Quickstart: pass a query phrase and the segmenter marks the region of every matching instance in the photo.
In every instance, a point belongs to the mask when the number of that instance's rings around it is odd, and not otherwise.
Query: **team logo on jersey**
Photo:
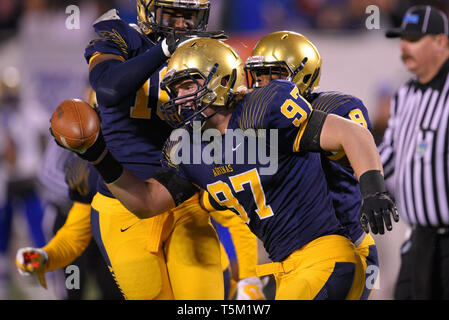
[[[230,173],[234,171],[231,165],[229,164],[227,165],[217,167],[212,170],[214,175],[214,177],[224,174]]]

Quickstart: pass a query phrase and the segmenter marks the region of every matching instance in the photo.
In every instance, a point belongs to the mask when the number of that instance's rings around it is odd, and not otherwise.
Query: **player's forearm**
[[[364,173],[371,170],[377,170],[383,172],[381,160],[374,140],[369,130],[358,124],[334,115],[329,115],[324,123],[320,142],[322,149],[329,151],[344,151],[352,167],[357,178],[359,178]]]
[[[125,207],[139,218],[143,219],[151,217],[167,210],[173,206],[173,200],[167,190],[163,191],[163,186],[159,186],[158,182],[153,180],[146,182],[125,169],[123,165],[109,152],[100,131],[100,133],[94,144],[81,154],[78,155],[91,163],[95,168],[112,193]]]
[[[119,104],[121,100],[127,96],[135,94],[151,76],[155,72],[166,62],[167,57],[164,53],[160,44],[158,44],[142,54],[123,62],[118,60],[107,60],[100,63],[93,67],[89,74],[89,80],[91,85],[95,91],[100,104],[106,107]]]
[[[164,187],[154,179],[149,179],[147,182],[142,180],[125,169],[119,179],[112,183],[107,185],[112,194],[131,212],[139,218],[142,219],[149,218],[175,207],[175,203]]]

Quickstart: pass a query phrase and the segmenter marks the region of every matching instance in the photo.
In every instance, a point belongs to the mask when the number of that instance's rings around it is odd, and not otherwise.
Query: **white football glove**
[[[17,251],[16,258],[16,265],[18,270],[20,274],[28,276],[35,273],[42,287],[47,288],[45,276],[45,266],[48,260],[48,255],[44,250],[37,248],[25,247],[27,248],[21,248]]]
[[[237,285],[237,293],[236,300],[266,300],[263,290],[264,285],[259,277],[250,277],[246,278],[240,280]]]

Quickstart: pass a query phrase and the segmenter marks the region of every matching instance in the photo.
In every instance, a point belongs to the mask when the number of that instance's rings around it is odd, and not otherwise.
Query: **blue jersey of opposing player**
[[[163,145],[169,134],[171,129],[159,116],[159,110],[160,104],[168,100],[166,93],[160,90],[159,83],[166,70],[166,64],[163,60],[158,71],[153,74],[142,86],[138,91],[126,96],[118,105],[105,106],[97,94],[98,103],[101,113],[101,127],[107,146],[117,159],[131,172],[143,179],[149,179],[160,167],[160,155]],[[158,44],[153,42],[135,25],[129,25],[119,18],[117,10],[112,9],[94,22],[93,26],[100,38],[91,41],[85,51],[85,58],[89,63],[96,54],[112,54],[120,56],[124,61],[139,55]],[[98,191],[106,196],[113,197],[101,179],[99,179]]]
[[[323,156],[322,163],[333,201],[333,205],[338,218],[349,235],[353,243],[357,246],[363,239],[364,233],[357,218],[361,208],[362,199],[359,184],[355,176],[351,167],[343,166]],[[360,124],[371,130],[371,124],[368,116],[368,112],[362,101],[354,96],[331,91],[327,92],[313,93],[308,100],[311,104],[313,109],[320,110],[324,112],[338,115]],[[330,159],[339,160],[345,153],[340,153],[329,157]]]
[[[240,215],[262,242],[272,261],[282,261],[293,252],[318,237],[333,234],[345,234],[337,218],[332,205],[332,201],[322,167],[320,153],[301,152],[301,140],[312,109],[309,103],[300,96],[298,88],[295,84],[287,81],[277,80],[248,94],[236,107],[229,121],[227,131],[222,140],[232,131],[232,148],[226,143],[221,144],[220,164],[215,163],[207,164],[203,155],[211,153],[211,145],[207,142],[196,143],[192,140],[189,144],[189,151],[185,150],[185,135],[179,143],[172,141],[167,142],[162,161],[166,166],[174,168],[179,175],[209,192],[211,203],[219,209],[225,207]],[[261,174],[271,165],[254,156],[254,152],[259,153],[266,144],[273,148],[268,153],[278,150],[277,163],[277,170],[271,174]],[[248,129],[266,129],[266,141],[257,146],[257,150],[250,150],[252,135],[242,135]],[[181,158],[185,156],[184,152],[190,153],[188,161],[181,162],[173,161],[175,154],[182,153]],[[245,150],[244,161],[236,161],[237,152],[240,148]],[[231,148],[234,153],[232,163],[225,157]],[[193,161],[199,151],[203,156],[200,163]],[[189,135],[192,139],[196,132],[191,131]],[[271,136],[271,130],[278,136]],[[238,137],[239,128],[242,134]]]

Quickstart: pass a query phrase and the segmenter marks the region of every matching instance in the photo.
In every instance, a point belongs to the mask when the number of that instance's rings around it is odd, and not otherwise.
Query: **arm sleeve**
[[[72,207],[63,226],[56,234],[53,238],[43,249],[48,255],[48,262],[46,266],[46,271],[50,271],[65,267],[82,254],[89,244],[92,237],[90,222],[90,213],[91,209],[90,204],[86,204],[75,202]]]
[[[112,15],[107,18],[110,20],[102,20],[94,24],[94,28],[100,38],[91,41],[85,51],[85,55],[86,61],[90,64],[94,57],[103,54],[114,54],[121,57],[123,61],[115,60],[107,60],[95,66],[89,73],[89,80],[92,87],[95,91],[97,95],[98,102],[105,107],[119,104],[123,98],[136,92],[154,72],[158,70],[167,60],[162,48],[161,43],[156,44],[143,53],[138,53],[139,48],[142,46],[142,36],[134,29],[128,25],[117,16]]]

